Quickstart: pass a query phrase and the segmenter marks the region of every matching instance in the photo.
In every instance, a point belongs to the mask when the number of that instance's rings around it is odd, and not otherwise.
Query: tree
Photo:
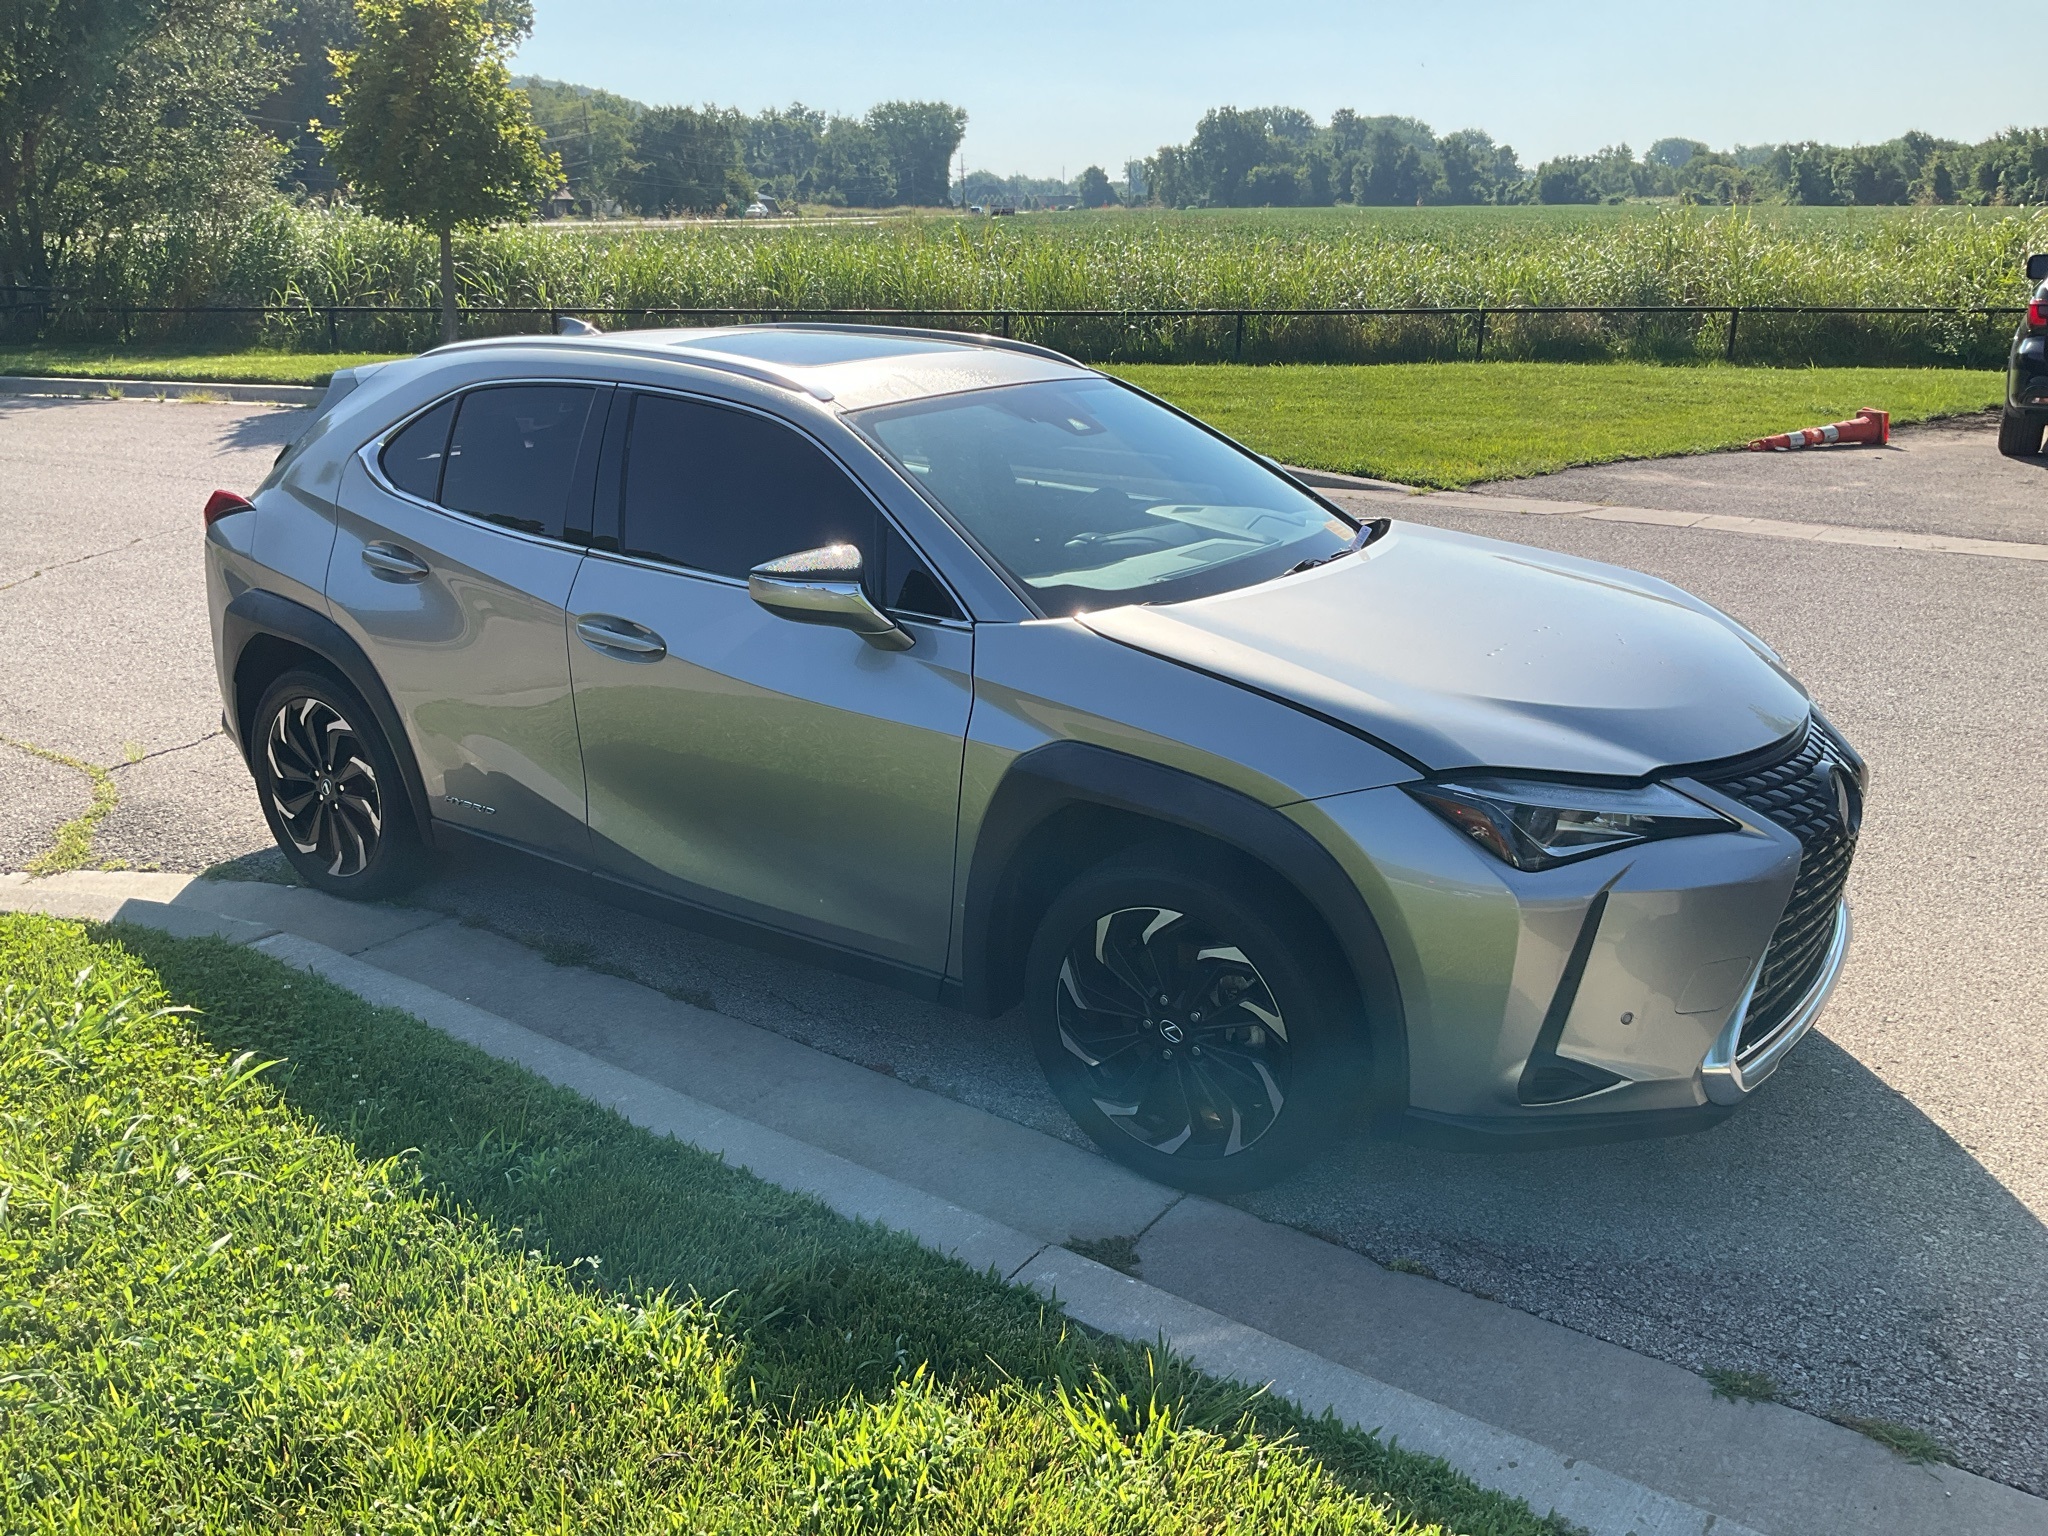
[[[273,92],[258,106],[255,118],[283,142],[286,152],[280,171],[281,184],[317,194],[332,193],[338,183],[314,126],[326,114],[337,84],[331,55],[355,48],[360,41],[352,0],[283,0],[268,33],[286,71]]]
[[[333,59],[340,87],[333,101],[342,125],[321,135],[338,171],[370,213],[430,229],[439,236],[443,341],[452,343],[458,336],[452,237],[454,229],[529,217],[541,197],[561,183],[561,162],[545,151],[526,96],[511,85],[505,58],[524,33],[516,18],[494,20],[483,0],[357,0],[362,47]]]
[[[740,142],[730,118],[709,109],[664,108],[648,111],[636,124],[632,165],[636,204],[645,212],[669,215],[681,212],[712,212],[723,206],[743,206],[753,198],[753,187],[745,169]]]
[[[1076,182],[1076,191],[1083,208],[1098,208],[1116,205],[1120,200],[1106,173],[1100,166],[1091,165],[1082,172]]]
[[[283,71],[263,32],[275,0],[8,0],[0,30],[0,268],[14,284],[47,287],[54,271],[75,248],[207,228],[236,218],[266,193],[273,176],[278,151],[247,115],[272,89]]]
[[[1598,201],[1599,195],[1593,177],[1597,162],[1586,158],[1562,157],[1539,165],[1536,180],[1536,200],[1545,204],[1586,204]]]
[[[821,195],[827,200],[858,207],[883,207],[900,200],[894,163],[881,136],[861,120],[834,117],[823,136],[815,179]]]
[[[544,148],[560,157],[569,189],[596,206],[634,202],[632,157],[637,122],[648,109],[639,102],[602,90],[531,77],[516,82],[529,98],[535,123],[542,130]]]
[[[950,203],[951,160],[963,137],[968,115],[964,110],[942,102],[891,101],[874,106],[867,115],[866,128],[876,137],[890,165],[894,201],[915,206],[935,207]]]

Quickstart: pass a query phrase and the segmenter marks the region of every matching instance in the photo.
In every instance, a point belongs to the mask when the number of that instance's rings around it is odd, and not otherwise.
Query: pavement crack
[[[181,530],[164,530],[154,534],[137,536],[121,544],[74,557],[35,569],[26,574],[0,584],[0,593],[22,585],[47,573],[123,552],[143,543],[172,536]]]
[[[118,773],[126,769],[151,760],[189,750],[217,737],[225,736],[224,729],[216,727],[194,740],[127,757],[124,761],[112,766],[111,772]]]
[[[50,846],[22,867],[31,878],[67,872],[84,867],[91,857],[94,837],[100,825],[119,803],[119,791],[110,772],[104,767],[31,743],[0,737],[0,743],[54,764],[72,769],[85,777],[91,786],[91,801],[85,811],[57,827]]]

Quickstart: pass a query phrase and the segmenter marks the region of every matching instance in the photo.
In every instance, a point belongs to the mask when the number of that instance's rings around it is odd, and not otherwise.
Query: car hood
[[[1733,756],[1779,741],[1806,720],[1809,701],[1764,645],[1734,621],[1673,585],[1631,571],[1523,546],[1411,524],[1396,524],[1357,555],[1246,589],[1179,604],[1085,613],[1079,621],[1100,635],[1309,708],[1374,738],[1431,770],[1475,767],[1635,777],[1666,767]]]

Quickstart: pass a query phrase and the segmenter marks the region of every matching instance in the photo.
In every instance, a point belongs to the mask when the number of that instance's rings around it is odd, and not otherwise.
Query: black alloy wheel
[[[1074,939],[1062,961],[1055,1004],[1061,1047],[1081,1064],[1095,1106],[1126,1134],[1157,1153],[1197,1161],[1235,1157],[1269,1131],[1284,1111],[1294,1073],[1287,1026],[1271,988],[1239,947],[1181,911],[1144,905],[1107,913]]]
[[[277,679],[258,706],[251,761],[265,816],[282,851],[307,882],[335,894],[368,898],[391,894],[416,873],[418,842],[406,796],[389,749],[362,702],[321,674],[300,671]]]
[[[1370,1072],[1356,990],[1321,925],[1294,894],[1255,866],[1154,847],[1120,855],[1078,878],[1050,904],[1025,962],[1026,1019],[1037,1057],[1062,1105],[1107,1154],[1157,1180],[1206,1193],[1231,1193],[1271,1183],[1365,1120]]]

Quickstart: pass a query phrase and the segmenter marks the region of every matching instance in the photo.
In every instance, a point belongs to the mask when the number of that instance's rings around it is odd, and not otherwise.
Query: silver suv
[[[250,502],[222,492],[208,509],[208,589],[225,709],[281,848],[309,883],[340,895],[382,896],[418,872],[427,849],[476,838],[530,852],[604,891],[997,1018],[1018,1005],[1054,1090],[1103,1149],[1157,1179],[1212,1192],[1264,1183],[1352,1127],[1465,1145],[1535,1145],[1694,1130],[1730,1112],[1814,1022],[1841,968],[1865,767],[1756,636],[1684,591],[1630,571],[1419,525],[1357,520],[1272,465],[1142,392],[1048,351],[978,336],[804,325],[473,342],[344,376]]]

